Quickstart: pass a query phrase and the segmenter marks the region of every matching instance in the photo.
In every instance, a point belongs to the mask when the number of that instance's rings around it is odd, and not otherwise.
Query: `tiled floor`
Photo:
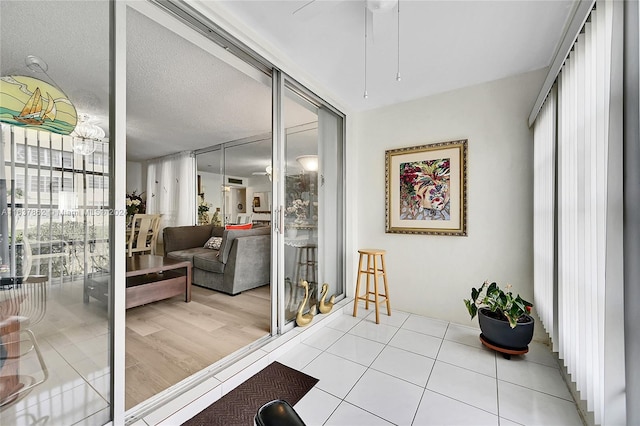
[[[361,308],[358,318],[351,317],[348,305],[343,315],[292,348],[276,360],[320,379],[317,385],[294,407],[308,425],[488,425],[583,425],[554,357],[547,346],[533,341],[528,354],[508,360],[483,347],[479,341],[477,329],[395,311],[391,317],[381,315],[381,324],[376,325],[374,314]]]
[[[48,289],[47,312],[44,320],[30,327],[36,335],[38,344],[49,373],[47,380],[32,389],[22,400],[0,408],[0,425],[10,425],[15,426],[41,424],[60,425],[99,425],[108,422],[110,417],[108,400],[110,390],[109,357],[108,349],[109,337],[106,309],[97,304],[84,304],[82,300],[82,282],[53,283]],[[43,378],[43,373],[34,351],[26,352],[32,345],[27,340],[22,344],[20,372],[25,383]]]
[[[375,325],[373,312],[360,309],[358,319],[351,316],[352,302],[343,299],[330,315],[318,315],[311,326],[294,329],[257,350],[201,384],[139,420],[136,425],[179,425],[276,359],[321,380],[295,407],[308,425],[375,425],[379,424],[418,425],[582,425],[581,420],[549,347],[533,342],[527,355],[506,360],[480,345],[477,329],[395,311],[391,317],[381,315],[381,324]],[[27,398],[12,406],[10,410],[0,410],[0,424],[24,425],[40,423],[94,425],[102,424],[109,419],[108,398],[109,382],[107,349],[108,329],[98,314],[94,322],[88,322],[86,309],[94,309],[94,304],[85,305],[61,291],[58,299],[65,304],[51,303],[48,310],[51,320],[39,323],[40,346],[50,371],[50,378]],[[23,368],[27,371],[32,359]]]

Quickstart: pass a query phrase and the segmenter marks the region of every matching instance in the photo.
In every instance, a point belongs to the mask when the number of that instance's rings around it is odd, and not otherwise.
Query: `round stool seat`
[[[362,254],[373,255],[381,255],[386,254],[386,250],[380,249],[360,249],[359,248],[358,253]]]

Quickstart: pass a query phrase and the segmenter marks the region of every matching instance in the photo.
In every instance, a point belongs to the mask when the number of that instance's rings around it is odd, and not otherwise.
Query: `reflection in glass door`
[[[110,199],[112,171],[109,166],[113,148],[104,136],[109,130],[110,1],[86,2],[0,2],[0,49],[2,56],[0,63],[0,118],[3,122],[0,129],[0,214],[0,276],[0,425],[32,424],[69,425],[79,423],[98,425],[111,421],[111,320],[113,315],[109,302],[113,279],[110,270],[113,248],[109,243],[111,211]],[[91,114],[86,134],[76,124],[83,114]],[[83,34],[82,44],[73,34]],[[73,129],[85,139],[69,134]]]
[[[317,313],[320,299],[324,297],[328,301],[331,295],[343,294],[342,265],[342,201],[343,187],[337,183],[342,182],[342,117],[310,102],[288,87],[285,90],[284,115],[285,128],[284,203],[284,270],[282,274],[284,281],[285,321],[293,321],[299,311]],[[305,281],[309,291],[302,287]],[[304,116],[304,122],[299,124]]]

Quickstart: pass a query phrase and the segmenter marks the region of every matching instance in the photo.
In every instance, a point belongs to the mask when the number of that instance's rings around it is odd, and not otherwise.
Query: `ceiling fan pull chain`
[[[367,86],[367,0],[363,0],[364,8],[364,99],[368,99]]]
[[[397,7],[397,70],[396,81],[400,82],[401,80],[400,69],[400,0],[398,0]]]

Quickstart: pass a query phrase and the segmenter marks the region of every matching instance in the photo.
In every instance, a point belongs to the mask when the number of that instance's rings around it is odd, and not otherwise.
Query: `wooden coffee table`
[[[135,255],[126,259],[126,309],[176,296],[185,293],[185,302],[191,302],[191,262],[177,260],[155,255]]]

